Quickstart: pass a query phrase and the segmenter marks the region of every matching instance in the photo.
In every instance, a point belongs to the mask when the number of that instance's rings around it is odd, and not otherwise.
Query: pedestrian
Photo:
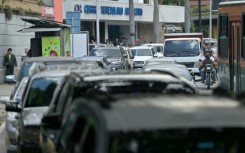
[[[16,58],[14,54],[12,54],[12,50],[10,47],[7,51],[7,53],[4,57],[3,67],[4,65],[5,67],[5,73],[6,77],[8,75],[13,75],[14,73],[14,66],[17,66],[17,62]]]
[[[140,39],[137,39],[136,42],[135,46],[140,46]]]
[[[71,56],[71,52],[69,51],[67,51],[66,54],[69,58]]]
[[[28,56],[29,49],[27,48],[25,48],[24,53],[25,51],[25,56]]]
[[[117,37],[114,43],[114,47],[115,45],[116,47],[120,45],[119,39]]]

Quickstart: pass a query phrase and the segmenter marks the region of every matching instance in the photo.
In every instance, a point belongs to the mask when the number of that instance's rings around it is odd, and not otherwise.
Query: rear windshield
[[[199,42],[196,40],[167,40],[169,41],[165,41],[164,52],[164,56],[167,57],[182,57],[197,56],[199,55],[199,51],[200,47]]]
[[[117,50],[117,48],[115,49],[92,49],[92,50],[89,54],[89,56],[101,56],[109,58],[121,58],[122,56],[122,54],[119,48]]]
[[[55,77],[57,78],[40,78],[33,80],[29,91],[28,93],[27,100],[25,106],[26,107],[34,107],[49,106],[50,103],[55,89],[59,80],[60,80],[60,76],[59,78]]]
[[[164,130],[140,131],[136,130],[133,132],[115,132],[111,133],[110,144],[109,149],[109,153],[241,153],[245,152],[245,129],[231,128],[227,129],[219,128],[214,128],[212,129],[184,129]]]
[[[134,56],[153,56],[152,53],[151,49],[131,49],[131,53],[132,52]]]

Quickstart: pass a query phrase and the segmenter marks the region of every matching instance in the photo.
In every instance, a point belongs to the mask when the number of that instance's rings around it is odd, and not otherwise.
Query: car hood
[[[22,112],[23,122],[24,126],[39,126],[44,113],[48,110],[48,107],[46,106],[44,107],[34,107],[24,108]]]
[[[119,58],[108,58],[107,60],[111,63],[116,64],[121,62],[121,59]]]
[[[149,59],[152,59],[154,57],[150,56],[135,56],[133,61],[145,61]]]

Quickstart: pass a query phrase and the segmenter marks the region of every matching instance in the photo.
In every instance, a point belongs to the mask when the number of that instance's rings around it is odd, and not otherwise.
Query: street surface
[[[5,124],[3,123],[0,127],[0,153],[6,153],[5,142]],[[14,87],[14,84],[0,84],[0,96],[9,96],[11,93]],[[212,90],[208,90],[207,91],[206,86],[205,86],[200,82],[196,82],[197,85],[199,89],[200,94],[203,95],[208,95],[212,94]],[[5,106],[2,104],[0,104],[0,118],[2,113],[3,115],[5,111]],[[210,87],[213,88],[214,88],[218,86],[218,84],[217,83]]]

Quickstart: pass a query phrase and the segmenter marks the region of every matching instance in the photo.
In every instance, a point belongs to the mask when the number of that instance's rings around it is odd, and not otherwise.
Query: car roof
[[[147,130],[158,129],[181,128],[219,127],[220,126],[225,127],[238,126],[245,127],[244,116],[245,118],[245,109],[241,106],[239,102],[227,98],[211,96],[180,95],[144,95],[146,94],[134,95],[127,94],[116,97],[112,97],[113,101],[110,105],[110,109],[101,109],[106,119],[107,125],[109,131],[116,131]]]
[[[105,58],[107,57],[99,56],[86,56],[82,57],[78,57],[77,60],[90,60],[94,61],[101,60],[104,58]]]
[[[149,59],[146,61],[176,61],[174,59],[168,58],[157,57],[155,58]]]
[[[149,67],[156,68],[181,68],[179,69],[188,68],[184,65],[180,64],[176,64],[172,63],[174,64],[161,64],[147,65],[147,68],[151,68]]]
[[[130,49],[151,49],[153,47],[145,46],[136,46],[129,48]]]
[[[53,56],[47,57],[40,56],[42,57],[33,57],[27,58],[23,61],[26,62],[51,62],[66,61],[74,61],[77,60],[73,57],[67,57],[63,56],[57,57]]]
[[[148,44],[143,44],[140,46],[164,46],[164,43],[150,43]]]

